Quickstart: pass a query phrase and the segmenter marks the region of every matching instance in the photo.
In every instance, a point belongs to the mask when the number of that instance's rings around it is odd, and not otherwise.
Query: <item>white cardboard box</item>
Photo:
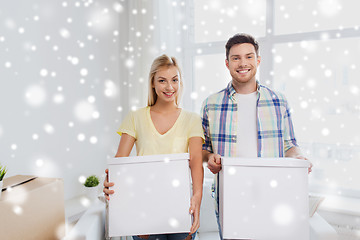
[[[189,153],[181,154],[156,155],[146,156],[115,158],[108,161],[109,175],[109,181],[116,183],[112,189],[116,192],[110,198],[108,211],[109,223],[109,236],[127,236],[151,234],[166,233],[189,232],[191,227],[191,216],[189,213],[191,193],[191,188],[189,162]]]
[[[308,193],[308,170],[309,162],[304,160],[285,158],[222,158],[222,167],[219,178],[219,200],[220,222],[224,239],[245,239],[268,240],[309,240],[309,226],[308,219],[309,213],[308,206],[309,202]]]

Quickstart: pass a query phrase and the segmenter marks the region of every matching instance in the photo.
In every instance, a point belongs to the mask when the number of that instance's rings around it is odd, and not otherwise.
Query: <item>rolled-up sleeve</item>
[[[284,151],[286,152],[290,149],[295,146],[297,147],[298,145],[296,139],[293,125],[292,120],[291,113],[291,109],[286,99],[284,98],[285,103],[285,107],[286,109],[284,115]]]
[[[205,100],[203,103],[201,110],[201,113],[202,125],[204,133],[205,141],[203,145],[203,150],[206,150],[212,153],[213,151],[210,136],[209,120],[208,115],[209,114],[207,105],[207,101]]]

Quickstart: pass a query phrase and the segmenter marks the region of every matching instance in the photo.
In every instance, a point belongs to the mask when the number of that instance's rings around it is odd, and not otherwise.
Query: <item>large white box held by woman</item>
[[[222,158],[222,169],[219,176],[219,203],[220,223],[224,239],[245,239],[268,240],[309,240],[309,226],[308,219],[309,213],[308,206],[309,202],[308,197],[308,173],[309,162],[304,160],[288,158]]]
[[[189,153],[181,154],[155,155],[146,156],[115,158],[108,161],[109,175],[109,181],[115,183],[114,187],[110,188],[116,192],[110,196],[108,211],[109,236],[127,236],[153,234],[168,233],[189,232],[191,227],[191,216],[189,213],[191,193],[191,188],[189,162]]]

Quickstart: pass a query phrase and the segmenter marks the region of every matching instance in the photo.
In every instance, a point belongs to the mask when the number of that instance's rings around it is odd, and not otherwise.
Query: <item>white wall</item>
[[[76,1],[21,0],[17,1],[0,1],[0,159],[0,163],[8,167],[8,176],[20,174],[64,178],[65,200],[75,196],[83,189],[79,181],[79,177],[93,174],[102,175],[104,171],[107,157],[113,157],[120,137],[115,133],[123,114],[118,111],[118,107],[127,108],[127,104],[119,100],[124,90],[120,83],[120,74],[127,74],[127,69],[124,65],[127,55],[122,53],[122,46],[127,43],[127,32],[119,29],[127,29],[127,19],[126,2],[112,0],[104,1]]]
[[[20,174],[64,178],[66,200],[84,191],[82,185],[79,181],[79,177],[95,174],[103,177],[106,166],[106,159],[114,156],[120,137],[115,133],[123,118],[130,110],[146,106],[149,68],[154,58],[162,54],[166,54],[177,57],[182,65],[186,64],[183,41],[188,31],[182,28],[186,22],[183,14],[189,5],[168,0],[146,1],[110,0],[106,1],[96,0],[76,1],[21,0],[0,2],[0,127],[0,163],[8,167],[8,176]],[[186,93],[183,101],[185,108],[191,109],[189,96],[192,88],[191,72],[184,67]]]

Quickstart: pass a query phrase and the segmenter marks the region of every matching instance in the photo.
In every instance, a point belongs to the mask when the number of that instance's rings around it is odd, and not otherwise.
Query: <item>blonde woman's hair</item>
[[[170,57],[164,54],[155,59],[152,64],[149,75],[148,99],[148,106],[153,106],[155,103],[157,99],[157,95],[153,86],[155,74],[161,69],[164,68],[169,68],[173,66],[176,67],[179,73],[179,78],[180,86],[177,95],[175,99],[175,103],[178,107],[179,104],[183,88],[183,84],[180,67],[179,66],[175,57]]]

